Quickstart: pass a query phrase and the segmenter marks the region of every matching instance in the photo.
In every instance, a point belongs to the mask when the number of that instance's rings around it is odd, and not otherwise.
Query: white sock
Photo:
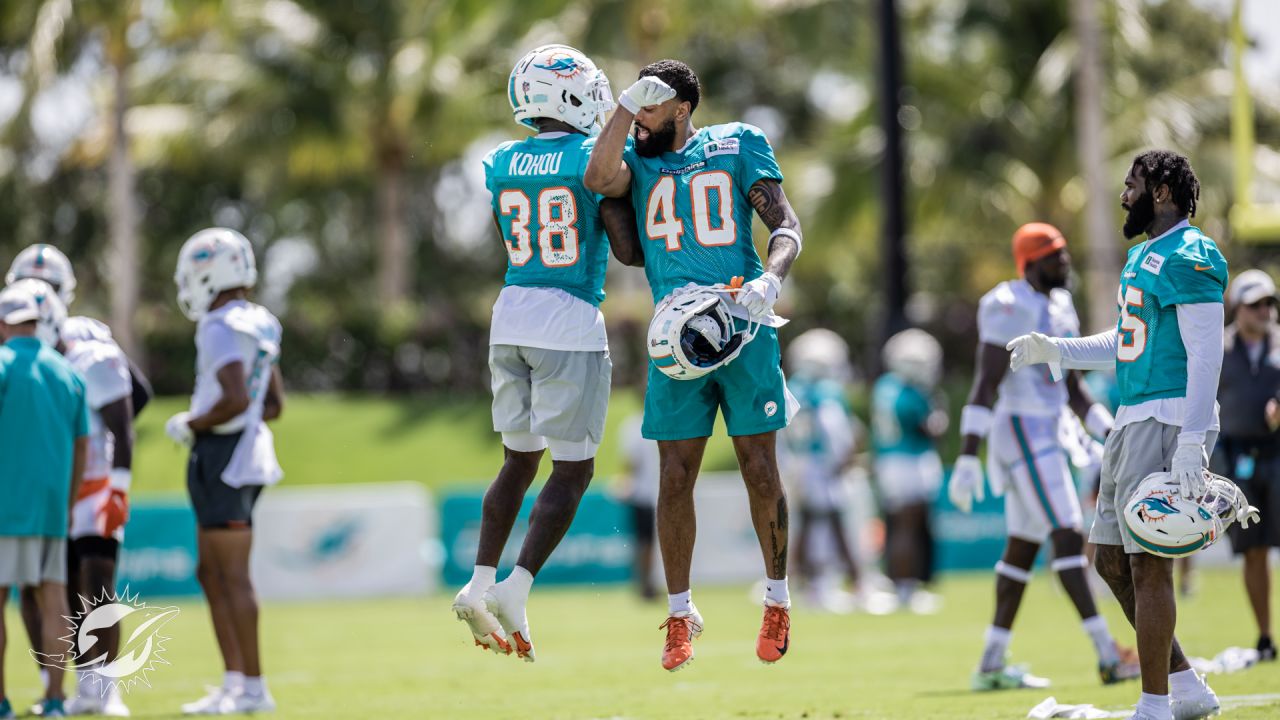
[[[1119,656],[1114,639],[1110,632],[1105,618],[1099,614],[1082,621],[1082,626],[1091,639],[1095,647],[1100,663],[1110,665],[1119,661]]]
[[[691,597],[691,589],[680,593],[668,595],[669,607],[669,613],[673,615],[680,613],[691,613],[694,608]]]
[[[1142,692],[1137,706],[1137,710],[1142,713],[1150,716],[1155,720],[1172,720],[1172,713],[1169,695],[1155,695]]]
[[[1177,672],[1169,674],[1169,688],[1172,696],[1182,697],[1199,693],[1205,686],[1204,680],[1191,668]]]
[[[992,672],[1002,669],[1005,665],[1005,659],[1012,633],[1010,629],[1001,628],[993,625],[987,628],[984,638],[984,648],[979,668],[979,672]]]
[[[42,690],[48,687],[49,677],[47,669],[42,668],[38,671],[40,678],[40,685]]]
[[[533,575],[526,569],[517,565],[510,574],[503,582],[509,586],[517,590],[522,603],[528,598],[534,579]]]
[[[241,689],[245,686],[246,676],[241,672],[237,671],[228,671],[224,673],[223,690],[233,691]]]
[[[769,605],[789,608],[790,604],[790,598],[787,577],[780,579],[765,578],[765,602]]]
[[[244,694],[256,697],[262,696],[266,690],[265,678],[260,676],[257,677],[245,676],[243,682],[243,690]]]
[[[908,605],[918,586],[918,581],[914,580],[901,580],[896,583],[896,593],[898,598],[899,604],[904,606]]]
[[[496,582],[496,575],[497,571],[495,567],[476,565],[473,570],[473,574],[471,579],[468,584],[469,588],[473,591],[483,592]]]

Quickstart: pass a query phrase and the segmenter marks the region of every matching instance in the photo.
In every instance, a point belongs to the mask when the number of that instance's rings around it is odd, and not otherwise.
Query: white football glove
[[[1056,380],[1061,374],[1061,364],[1062,356],[1061,351],[1054,339],[1037,332],[1015,338],[1006,345],[1006,349],[1011,351],[1010,362],[1011,371],[1017,371],[1029,365],[1045,363],[1050,365],[1050,369]]]
[[[1179,483],[1181,496],[1185,499],[1198,500],[1206,493],[1207,483],[1204,473],[1207,461],[1202,443],[1193,440],[1185,441],[1180,439],[1172,459],[1170,468],[1173,481]]]
[[[166,434],[177,444],[190,448],[194,443],[194,432],[189,425],[190,413],[185,410],[174,415],[166,422],[165,429]]]
[[[981,502],[985,499],[984,474],[981,463],[977,457],[972,455],[960,455],[956,461],[949,481],[948,492],[951,503],[962,512],[967,513],[971,512],[974,501]]]
[[[754,320],[766,317],[771,313],[780,293],[781,285],[781,279],[773,273],[767,272],[756,279],[746,283],[737,294],[737,302],[745,308]]]
[[[660,104],[675,97],[677,92],[658,77],[647,76],[639,79],[621,94],[618,99],[618,104],[633,114],[637,114],[641,108]]]

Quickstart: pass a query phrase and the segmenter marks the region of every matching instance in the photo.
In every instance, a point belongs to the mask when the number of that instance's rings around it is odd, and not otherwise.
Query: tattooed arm
[[[780,183],[772,179],[760,179],[753,184],[748,193],[748,199],[758,215],[771,233],[765,265],[765,271],[774,274],[780,279],[785,278],[800,251],[802,234],[799,221],[784,192]],[[793,237],[785,233],[773,234],[780,229],[784,229],[797,236]]]

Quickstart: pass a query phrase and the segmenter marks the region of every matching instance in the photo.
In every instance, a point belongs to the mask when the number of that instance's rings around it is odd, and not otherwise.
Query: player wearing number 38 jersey
[[[1190,666],[1173,634],[1176,612],[1170,554],[1197,548],[1177,546],[1172,538],[1164,546],[1135,532],[1126,509],[1150,499],[1135,494],[1148,475],[1168,471],[1181,499],[1196,503],[1206,494],[1206,457],[1213,447],[1219,426],[1216,398],[1223,353],[1223,296],[1227,279],[1227,263],[1214,242],[1187,220],[1195,214],[1200,185],[1186,157],[1167,151],[1149,151],[1133,159],[1120,200],[1128,214],[1123,229],[1127,239],[1145,235],[1149,238],[1130,249],[1120,280],[1118,298],[1119,321],[1114,330],[1084,338],[1051,338],[1038,333],[1018,337],[1008,344],[1013,369],[1039,362],[1070,369],[1115,367],[1121,398],[1112,433],[1107,437],[1097,507],[1090,540],[1097,545],[1096,566],[1136,627],[1143,691],[1134,719],[1153,720],[1202,718],[1217,712],[1218,699]]]
[[[636,215],[639,240],[629,263],[645,268],[658,311],[651,327],[650,348],[673,347],[671,354],[655,353],[649,369],[642,434],[658,441],[662,471],[657,523],[670,600],[662,664],[667,671],[681,669],[693,656],[692,640],[702,632],[702,618],[690,599],[689,574],[694,538],[693,486],[717,413],[723,411],[748,491],[752,517],[765,562],[764,620],[757,641],[757,657],[769,664],[782,658],[789,646],[789,600],[786,581],[787,502],[777,473],[775,433],[786,425],[794,405],[782,375],[778,339],[773,327],[763,327],[747,342],[741,325],[770,321],[783,279],[801,248],[800,226],[781,188],[782,176],[768,141],[759,129],[739,122],[695,129],[692,118],[702,94],[695,73],[683,62],[663,59],[642,69],[639,80],[618,98],[620,106],[599,137],[583,180],[587,187],[610,197],[629,197]],[[752,241],[753,210],[771,231],[768,260],[763,265]],[[728,305],[699,288],[732,282],[733,277],[746,281]],[[679,341],[653,336],[655,326],[659,336],[676,326]],[[709,361],[690,368],[690,354]],[[634,121],[634,145],[625,146]]]

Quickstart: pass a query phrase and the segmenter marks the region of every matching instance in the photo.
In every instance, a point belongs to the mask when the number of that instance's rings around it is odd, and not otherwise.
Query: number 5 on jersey
[[[690,201],[694,223],[694,238],[699,244],[709,247],[733,245],[738,233],[733,215],[732,177],[725,171],[713,170],[699,173],[691,177],[689,185]],[[650,240],[664,240],[667,251],[678,251],[682,248],[681,240],[685,225],[676,212],[676,184],[672,175],[661,176],[650,192],[645,213],[647,234]],[[713,190],[718,221],[716,227],[711,223],[712,195]]]
[[[1140,309],[1143,305],[1144,293],[1141,289],[1130,286],[1125,289],[1123,297],[1119,298],[1120,304],[1120,319],[1119,328],[1121,333],[1117,347],[1117,359],[1122,362],[1135,362],[1144,352],[1147,339],[1147,324],[1138,317],[1129,313],[1130,307]]]
[[[567,187],[544,188],[538,195],[537,222],[539,227],[537,240],[542,264],[547,267],[563,267],[575,265],[579,255],[576,202],[573,194]],[[522,190],[508,189],[499,195],[499,209],[503,216],[511,216],[510,236],[505,243],[512,266],[524,266],[534,255],[531,231],[529,227],[533,210],[530,199]]]

